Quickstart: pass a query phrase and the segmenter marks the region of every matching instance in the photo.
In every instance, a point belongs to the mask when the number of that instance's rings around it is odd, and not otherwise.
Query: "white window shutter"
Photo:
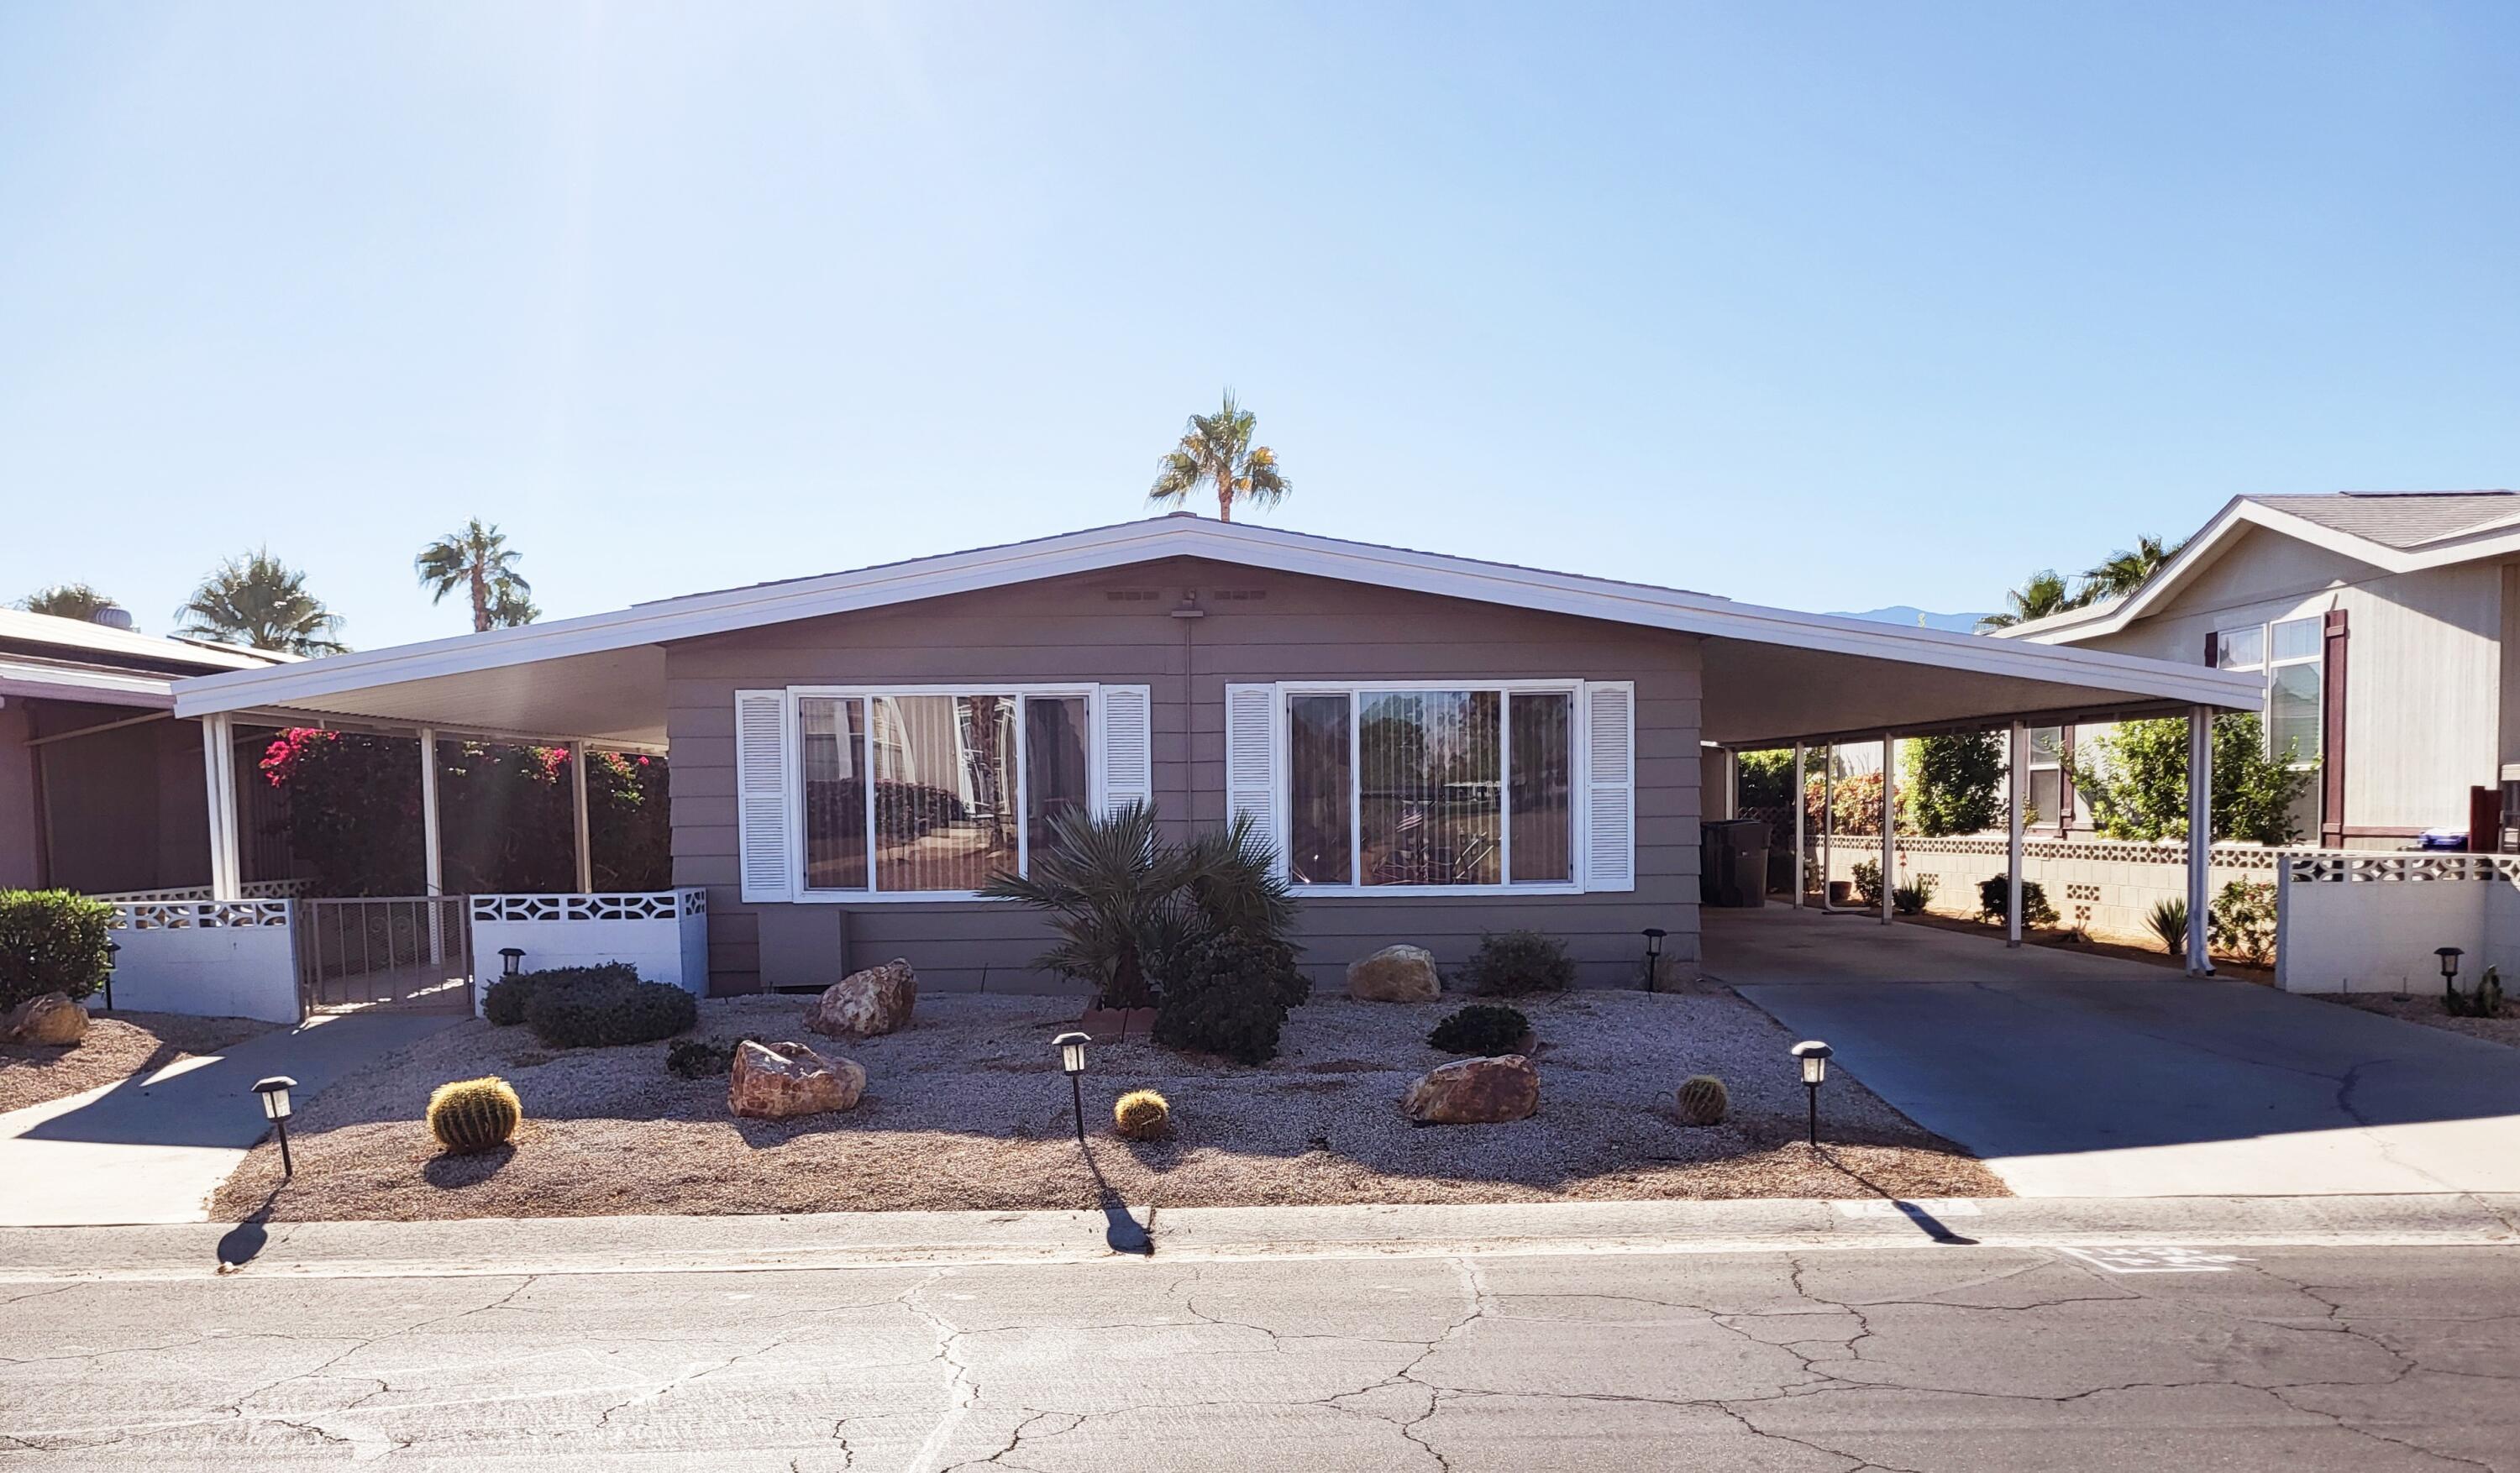
[[[1588,773],[1586,803],[1585,889],[1600,891],[1633,891],[1635,887],[1636,794],[1635,690],[1632,682],[1605,682],[1585,684]]]
[[[1109,814],[1133,802],[1152,804],[1151,717],[1150,687],[1104,685],[1098,689],[1099,729],[1096,733],[1095,763],[1099,778],[1101,813]]]
[[[1278,693],[1275,686],[1267,684],[1228,684],[1225,690],[1227,821],[1247,813],[1278,854],[1281,870],[1284,865],[1284,847],[1277,830],[1276,773]]]
[[[740,864],[742,899],[748,902],[787,901],[792,896],[789,783],[792,765],[788,742],[785,691],[739,691],[736,695],[736,743]]]

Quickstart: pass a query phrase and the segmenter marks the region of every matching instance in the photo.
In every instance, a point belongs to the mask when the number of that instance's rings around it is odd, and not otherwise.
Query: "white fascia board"
[[[0,695],[76,701],[156,709],[172,709],[174,702],[168,678],[132,674],[64,669],[0,661]]]
[[[2066,643],[2117,633],[2164,603],[2232,542],[2251,528],[2262,528],[2369,565],[2385,573],[2401,573],[2520,554],[2520,525],[2502,523],[2459,532],[2412,550],[2403,550],[2338,530],[2244,497],[2228,504],[2157,575],[2132,597],[2088,610],[2077,610],[2001,631],[1999,638]]]
[[[1017,544],[771,585],[677,599],[610,613],[309,661],[284,668],[200,677],[178,683],[176,712],[185,716],[295,703],[356,690],[674,641],[1175,558],[1197,558],[1668,630],[2253,709],[2260,698],[2252,687],[2218,671],[2138,657],[1988,640],[1973,636],[1749,605],[1696,594],[1202,519],[1163,517]]]

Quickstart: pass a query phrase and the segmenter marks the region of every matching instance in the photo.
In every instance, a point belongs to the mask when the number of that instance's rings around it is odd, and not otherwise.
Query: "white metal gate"
[[[305,898],[297,902],[299,987],[304,1007],[309,1013],[382,1007],[421,1010],[469,1011],[472,972],[469,917],[465,896]]]

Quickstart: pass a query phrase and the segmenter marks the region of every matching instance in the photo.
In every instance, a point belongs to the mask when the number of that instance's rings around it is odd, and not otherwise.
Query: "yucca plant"
[[[1270,843],[1245,814],[1226,829],[1209,831],[1178,844],[1163,840],[1151,806],[1135,802],[1101,817],[1074,810],[1056,816],[1032,848],[1029,874],[999,873],[982,886],[982,896],[1015,902],[1047,914],[1060,940],[1035,960],[1035,965],[1092,984],[1100,1007],[1151,1006],[1159,978],[1170,973],[1200,944],[1223,934],[1284,954],[1283,1002],[1300,1002],[1304,983],[1285,938],[1296,909]]]
[[[2162,944],[2166,953],[2173,957],[2182,956],[2186,948],[2188,925],[2188,913],[2185,901],[2179,899],[2165,899],[2155,903],[2146,915],[2146,926]]]

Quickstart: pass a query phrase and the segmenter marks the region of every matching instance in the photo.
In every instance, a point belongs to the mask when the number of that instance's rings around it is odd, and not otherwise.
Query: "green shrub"
[[[1685,1124],[1701,1127],[1722,1124],[1729,1112],[1729,1094],[1721,1079],[1708,1074],[1689,1077],[1679,1089],[1677,1098],[1680,1115]]]
[[[2239,957],[2252,965],[2265,966],[2273,957],[2276,927],[2276,887],[2273,883],[2230,880],[2211,902],[2208,930],[2211,944]]]
[[[113,906],[66,891],[0,890],[0,1013],[37,996],[59,991],[75,1000],[86,998],[103,984],[107,969]]]
[[[738,1039],[677,1039],[669,1045],[664,1060],[667,1071],[677,1077],[696,1080],[729,1075],[735,1053],[742,1043],[759,1041],[756,1035],[745,1035]]]
[[[1929,736],[1906,740],[1900,745],[1905,777],[1898,793],[1903,802],[1903,821],[1923,836],[1975,834],[1996,826],[2004,813],[2002,792],[2007,766],[2002,737],[1991,731]]]
[[[2008,898],[2008,876],[1998,874],[1985,879],[1979,887],[1981,918],[2000,924],[2007,919]],[[2025,880],[2022,885],[2024,927],[2053,926],[2059,917],[2045,895],[2044,889],[2038,882]]]
[[[2167,899],[2156,902],[2146,915],[2146,925],[2163,945],[2166,954],[2175,957],[2182,956],[2186,947],[2188,927],[2188,911],[2185,901],[2178,899]]]
[[[1471,991],[1479,995],[1512,997],[1547,991],[1563,991],[1575,981],[1575,966],[1562,943],[1535,930],[1522,929],[1500,933],[1484,933],[1480,944],[1462,970]]]
[[[1857,902],[1863,909],[1877,909],[1880,900],[1881,888],[1881,871],[1878,863],[1861,860],[1853,866],[1851,884]]]
[[[590,965],[551,968],[498,979],[483,995],[483,1014],[486,1021],[502,1028],[526,1022],[530,1000],[540,986],[569,986],[587,982],[622,985],[635,984],[641,980],[634,965],[624,962],[608,962]]]
[[[2146,840],[2185,836],[2188,723],[2173,717],[2126,722],[2078,752],[2071,779],[2098,831],[2108,837]],[[2299,836],[2292,809],[2317,777],[2314,768],[2293,768],[2291,752],[2269,754],[2261,716],[2243,712],[2218,716],[2213,723],[2213,838],[2240,838],[2272,845],[2290,843]]]
[[[697,1002],[689,992],[668,984],[638,981],[633,970],[618,962],[597,967],[555,969],[536,974],[525,1004],[525,1019],[543,1043],[552,1048],[608,1047],[653,1042],[686,1031],[698,1023]]]
[[[496,1076],[443,1084],[432,1093],[425,1116],[431,1133],[447,1150],[458,1153],[473,1153],[490,1149],[508,1140],[521,1119],[521,1107],[514,1089]]]
[[[1491,1057],[1514,1051],[1531,1030],[1528,1018],[1517,1008],[1497,1004],[1472,1004],[1460,1008],[1440,1021],[1427,1037],[1431,1047],[1448,1053]]]
[[[1933,876],[1920,874],[1912,882],[1895,887],[1892,893],[1893,907],[1899,915],[1913,915],[1922,914],[1927,908],[1937,888],[1937,882]]]
[[[1164,981],[1153,1032],[1154,1041],[1171,1048],[1220,1054],[1246,1064],[1261,1064],[1275,1055],[1287,1008],[1284,999],[1284,960],[1282,949],[1232,933],[1220,933],[1195,944],[1176,964],[1176,971]]]

